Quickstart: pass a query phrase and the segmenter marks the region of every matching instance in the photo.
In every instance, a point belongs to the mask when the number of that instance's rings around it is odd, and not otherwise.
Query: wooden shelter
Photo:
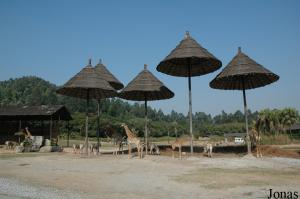
[[[61,105],[42,105],[40,106],[4,106],[0,107],[0,144],[2,144],[7,140],[13,140],[17,141],[18,137],[13,134],[17,132],[26,127],[28,127],[32,135],[36,135],[43,136],[50,139],[59,135],[59,121],[65,121],[68,123],[72,118],[69,112],[65,106]]]
[[[291,131],[300,131],[300,123],[296,123],[292,125],[286,130]]]

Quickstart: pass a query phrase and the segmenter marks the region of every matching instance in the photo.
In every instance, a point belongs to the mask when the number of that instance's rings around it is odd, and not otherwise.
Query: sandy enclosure
[[[280,191],[300,191],[300,160],[287,158],[272,158],[268,157],[260,159],[241,157],[216,157],[211,159],[206,157],[187,157],[183,160],[174,159],[166,156],[147,156],[143,159],[134,158],[128,159],[127,155],[121,155],[117,157],[110,155],[105,155],[87,158],[68,153],[58,153],[46,154],[32,153],[34,154],[0,155],[0,198],[97,198],[113,199],[158,198],[170,198],[174,199],[197,198],[266,198],[270,188]]]

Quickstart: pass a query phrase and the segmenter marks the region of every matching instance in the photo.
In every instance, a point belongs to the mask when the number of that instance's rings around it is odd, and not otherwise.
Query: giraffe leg
[[[131,145],[129,143],[128,148],[128,158],[131,158]]]
[[[181,161],[182,157],[181,147],[179,147],[179,154],[180,159]]]
[[[259,148],[259,152],[260,158],[262,158],[262,154],[260,146]]]
[[[174,153],[174,149],[172,149],[172,156],[173,160],[175,157]]]

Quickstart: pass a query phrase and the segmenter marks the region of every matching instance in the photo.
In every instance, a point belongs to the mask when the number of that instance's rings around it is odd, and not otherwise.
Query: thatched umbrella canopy
[[[58,88],[57,93],[68,96],[80,98],[85,99],[87,100],[86,111],[86,136],[85,145],[86,153],[88,153],[88,115],[89,99],[93,98],[94,99],[99,99],[104,98],[113,97],[117,95],[117,93],[113,87],[111,87],[109,83],[103,79],[102,79],[96,74],[95,70],[92,66],[91,64],[91,60],[89,60],[89,64],[73,77],[59,89]]]
[[[272,83],[278,80],[279,76],[273,73],[259,64],[242,52],[239,46],[238,53],[229,63],[210,83],[210,88],[229,90],[243,90],[244,107],[245,117],[245,122],[247,137],[247,141],[248,153],[251,153],[251,146],[249,136],[248,128],[247,109],[246,96],[245,89],[252,89],[264,86]]]
[[[119,90],[125,87],[124,86],[109,70],[108,70],[105,65],[102,64],[102,60],[100,59],[98,64],[95,67],[95,71],[98,76],[102,79],[106,80],[110,85],[112,87],[116,90]],[[100,100],[102,99],[98,99],[97,102],[97,143],[98,145],[97,149],[97,153],[99,153],[100,139],[99,140],[100,132]]]
[[[189,32],[186,32],[185,38],[181,41],[177,47],[173,50],[171,52],[165,59],[158,64],[157,69],[160,73],[161,72],[165,73],[169,75],[183,77],[188,77],[189,99],[189,121],[191,140],[191,154],[193,154],[193,140],[192,117],[192,106],[191,77],[204,75],[213,72],[221,67],[222,63],[213,55],[204,48],[195,40],[189,35]]]
[[[89,60],[89,64],[85,67],[78,73],[68,81],[60,88],[57,91],[57,93],[68,96],[80,98],[85,99],[91,98],[96,99],[101,99],[103,98],[116,96],[116,92],[114,88],[105,80],[98,76],[91,64],[91,60]]]
[[[124,88],[124,86],[111,72],[107,69],[105,65],[102,64],[102,60],[100,59],[98,64],[95,66],[95,70],[98,75],[103,79],[107,81],[115,90],[119,90],[123,88]]]
[[[175,94],[170,90],[159,80],[147,69],[147,65],[144,65],[144,70],[139,73],[121,92],[118,96],[124,99],[138,101],[145,101],[145,136],[146,142],[147,143],[148,132],[147,127],[147,101],[159,100],[172,98]],[[148,151],[147,144],[146,143],[146,145],[146,155]]]

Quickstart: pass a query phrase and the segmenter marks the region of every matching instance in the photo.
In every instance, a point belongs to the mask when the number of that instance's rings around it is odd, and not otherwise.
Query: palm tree
[[[269,109],[265,109],[261,111],[260,110],[258,117],[256,126],[260,131],[264,131],[266,133],[277,135],[281,132],[283,131],[282,116],[282,111],[275,109],[271,110]]]
[[[298,111],[296,109],[290,108],[286,108],[282,110],[280,114],[280,121],[283,126],[284,130],[287,131],[288,126],[290,128],[297,120],[299,116]],[[291,129],[290,132],[291,134]]]
[[[282,128],[280,122],[279,115],[280,117],[280,111],[276,109],[275,109],[271,111],[270,110],[269,114],[270,130],[275,136],[279,134],[282,130]]]
[[[261,111],[260,110],[257,121],[255,127],[256,125],[256,129],[262,132],[266,133],[270,133],[271,125],[272,127],[270,120],[270,111],[269,109],[265,109]]]

